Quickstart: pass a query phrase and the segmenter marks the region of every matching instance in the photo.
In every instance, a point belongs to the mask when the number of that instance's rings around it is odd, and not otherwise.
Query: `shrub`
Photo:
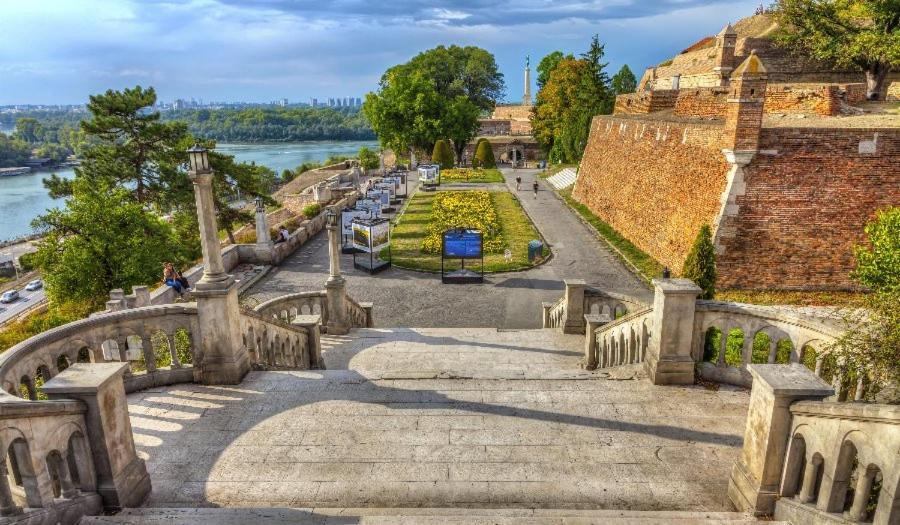
[[[379,169],[380,163],[379,155],[367,147],[361,147],[358,153],[358,157],[361,167],[365,170]]]
[[[19,263],[20,267],[23,272],[29,272],[37,268],[36,253],[24,253],[19,258]]]
[[[900,207],[892,207],[877,212],[875,220],[867,224],[864,230],[868,239],[868,246],[857,246],[854,252],[858,263],[851,275],[854,279],[873,290],[880,291],[900,291]]]
[[[441,139],[436,142],[432,154],[432,162],[435,164],[439,164],[442,169],[449,169],[454,167],[454,155],[446,140]]]
[[[711,299],[715,296],[716,268],[715,255],[710,225],[703,224],[697,236],[685,261],[682,276],[695,282],[703,291],[700,298]]]
[[[496,168],[496,163],[492,147],[489,141],[483,138],[477,145],[475,154],[473,158],[473,166],[477,168]]]
[[[302,213],[305,218],[310,219],[316,216],[320,213],[322,208],[320,204],[312,204],[303,208]]]

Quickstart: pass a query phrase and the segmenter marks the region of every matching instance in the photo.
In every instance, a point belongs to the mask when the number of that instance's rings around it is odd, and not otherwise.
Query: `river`
[[[313,141],[314,142],[266,144],[218,144],[216,151],[232,155],[240,162],[254,162],[268,167],[278,173],[286,169],[292,169],[305,162],[322,161],[333,155],[354,156],[362,145],[377,150],[378,144],[374,141]],[[33,219],[49,208],[62,205],[62,201],[51,199],[42,185],[42,179],[48,176],[49,172],[38,172],[32,174],[9,177],[0,177],[0,235],[0,241],[29,234],[32,230],[30,224]],[[60,177],[71,178],[75,175],[71,168],[55,171]]]

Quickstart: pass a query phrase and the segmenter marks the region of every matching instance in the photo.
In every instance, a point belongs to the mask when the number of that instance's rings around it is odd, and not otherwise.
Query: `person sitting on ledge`
[[[285,242],[289,239],[290,234],[288,230],[284,225],[279,229],[277,238],[275,241],[276,244]]]
[[[183,296],[185,292],[190,290],[189,282],[175,269],[173,264],[167,261],[164,265],[164,280],[165,284],[175,289],[179,296]]]

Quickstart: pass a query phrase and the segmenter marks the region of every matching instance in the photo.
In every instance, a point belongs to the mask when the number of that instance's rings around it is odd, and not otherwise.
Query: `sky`
[[[265,102],[285,97],[292,102],[308,102],[311,97],[361,96],[375,89],[384,70],[438,44],[477,45],[493,53],[507,82],[507,101],[522,99],[524,60],[530,54],[533,69],[541,57],[554,50],[578,54],[586,49],[593,34],[600,34],[612,73],[627,63],[639,78],[645,67],[664,61],[700,38],[717,33],[725,24],[753,14],[760,0],[465,0],[461,1],[289,0],[0,0],[0,104],[83,104],[90,94],[137,85],[155,87],[161,101],[195,97],[208,101],[244,101]]]

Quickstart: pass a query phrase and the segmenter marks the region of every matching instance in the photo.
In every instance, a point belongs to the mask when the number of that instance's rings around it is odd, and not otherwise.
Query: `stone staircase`
[[[730,513],[726,495],[729,472],[741,449],[748,393],[737,389],[708,390],[698,386],[657,387],[642,379],[637,366],[594,371],[580,370],[584,338],[549,329],[530,330],[373,328],[356,330],[345,336],[322,336],[325,370],[251,372],[239,386],[174,385],[130,394],[127,400],[139,455],[146,460],[154,488],[142,509],[130,509],[115,516],[90,518],[83,523],[161,524],[300,523],[425,524],[750,523],[747,515]]]
[[[548,183],[557,190],[561,190],[573,185],[576,181],[577,175],[576,169],[572,168],[565,168],[547,179]]]
[[[102,516],[83,518],[81,525],[241,525],[248,524],[271,525],[510,525],[576,525],[601,524],[622,525],[626,524],[645,525],[740,525],[760,522],[750,515],[732,512],[626,511],[602,510],[528,509],[483,509],[415,508],[376,509],[370,508],[330,508],[296,509],[291,508],[173,509],[128,509],[115,516]],[[774,525],[784,523],[768,521]]]

